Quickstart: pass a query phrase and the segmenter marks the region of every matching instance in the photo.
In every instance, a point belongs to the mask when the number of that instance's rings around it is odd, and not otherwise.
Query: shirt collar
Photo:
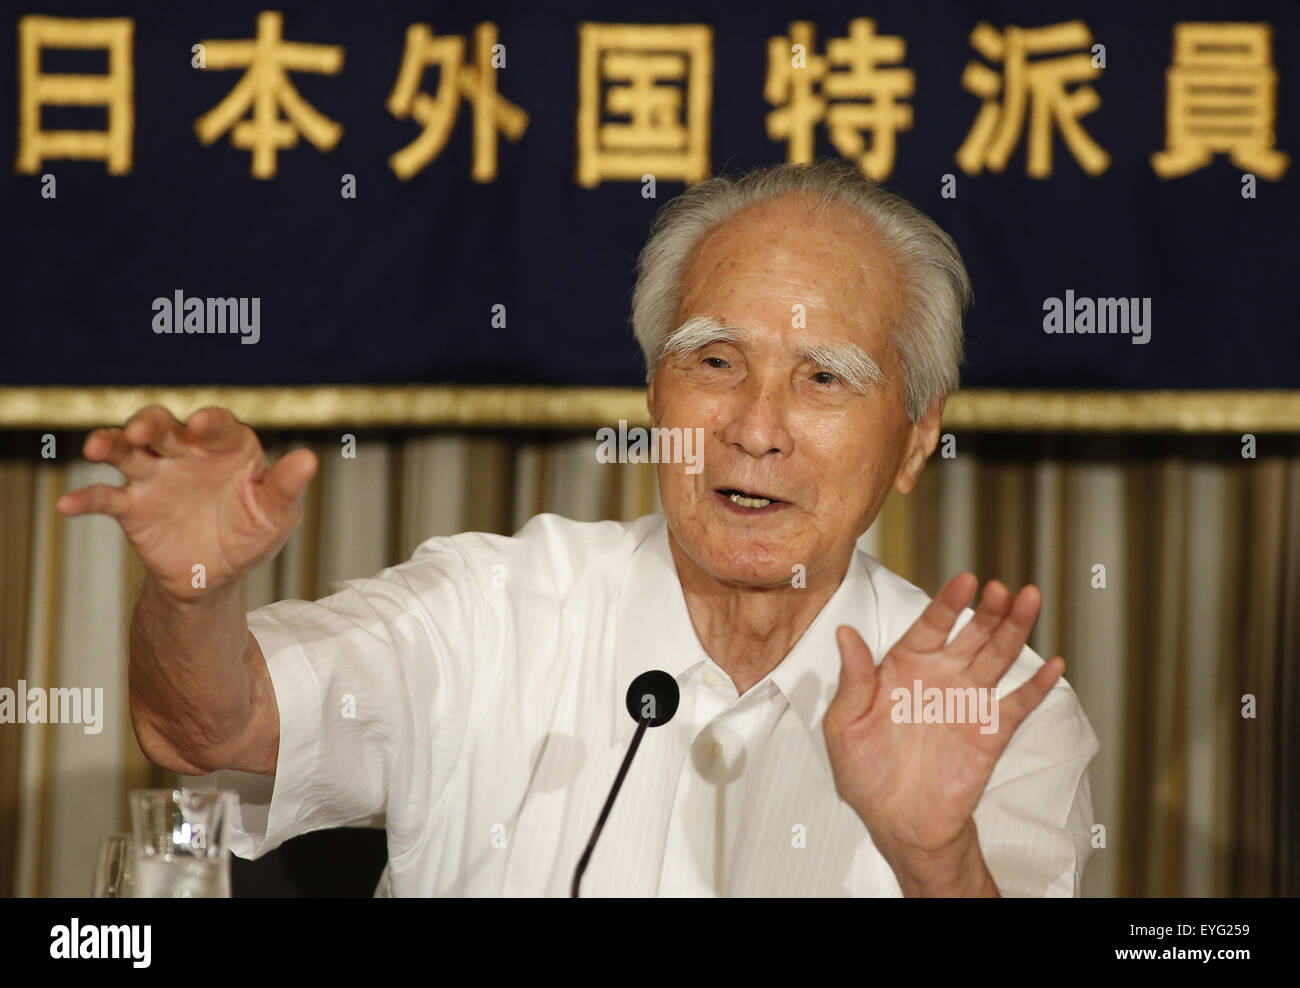
[[[652,669],[662,669],[682,683],[684,674],[707,657],[694,631],[669,545],[666,519],[661,517],[634,550],[630,571],[620,594],[616,638],[616,674],[611,741],[618,742],[632,725],[625,703],[626,691],[635,676]],[[813,745],[828,774],[830,770],[822,727],[823,714],[837,690],[841,663],[834,630],[844,623],[855,628],[872,648],[874,659],[879,664],[878,602],[863,552],[855,551],[840,585],[787,656],[770,675],[809,732]]]

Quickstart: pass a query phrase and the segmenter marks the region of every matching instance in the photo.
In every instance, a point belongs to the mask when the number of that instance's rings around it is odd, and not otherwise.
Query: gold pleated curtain
[[[930,594],[961,569],[1016,586],[1033,581],[1047,602],[1031,643],[1044,657],[1059,654],[1103,747],[1090,772],[1099,846],[1085,879],[1085,894],[1097,896],[1263,896],[1300,894],[1300,442],[1289,435],[1261,436],[1256,457],[1244,458],[1238,437],[957,434],[952,457],[934,456],[912,496],[892,495],[861,545]],[[126,791],[171,780],[142,757],[132,733],[126,698],[126,628],[143,572],[112,519],[64,520],[52,508],[60,492],[92,482],[118,482],[116,471],[78,459],[83,434],[58,434],[55,458],[42,459],[40,433],[0,433],[0,685],[103,687],[106,712],[98,735],[78,725],[0,725],[0,894],[86,896],[99,835],[127,828]],[[659,509],[653,465],[597,463],[593,433],[510,431],[358,433],[352,458],[337,434],[263,434],[271,456],[305,444],[318,452],[323,469],[306,496],[303,524],[280,555],[251,576],[248,608],[281,598],[323,596],[337,580],[366,575],[404,559],[426,538],[471,530],[511,533],[538,511],[584,520],[631,519]]]

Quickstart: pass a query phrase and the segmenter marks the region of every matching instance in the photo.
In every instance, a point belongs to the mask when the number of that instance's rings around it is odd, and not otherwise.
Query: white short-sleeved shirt
[[[256,858],[297,834],[338,826],[386,826],[389,864],[376,894],[402,896],[563,896],[636,728],[624,701],[631,679],[652,668],[668,671],[681,687],[681,706],[670,723],[647,731],[582,881],[583,896],[899,896],[901,889],[857,814],[835,794],[821,719],[836,689],[840,666],[835,627],[855,626],[879,661],[922,612],[930,597],[860,550],[840,586],[781,665],[742,696],[702,649],[691,624],[661,514],[628,522],[580,523],[544,513],[512,537],[473,533],[429,539],[409,560],[315,602],[285,600],[251,612],[247,620],[268,662],[280,715],[279,758],[275,778],[225,770],[194,783],[234,790],[240,796],[231,845],[241,857]],[[1092,811],[1087,770],[1099,744],[1072,690],[1062,679],[1016,732],[997,765],[974,815],[985,863],[1003,895],[1076,896],[1091,844]],[[1027,647],[1000,683],[1003,697],[1029,678],[1043,661]]]

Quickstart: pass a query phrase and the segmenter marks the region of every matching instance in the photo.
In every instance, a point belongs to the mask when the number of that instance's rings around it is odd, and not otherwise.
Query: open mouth
[[[752,510],[759,509],[778,504],[784,504],[785,502],[760,493],[743,491],[736,489],[718,489],[718,494],[740,507]]]

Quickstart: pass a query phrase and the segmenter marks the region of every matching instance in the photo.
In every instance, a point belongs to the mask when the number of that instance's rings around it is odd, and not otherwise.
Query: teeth
[[[734,493],[728,496],[735,504],[748,508],[760,508],[772,503],[770,499],[762,498],[749,498],[737,493]]]

